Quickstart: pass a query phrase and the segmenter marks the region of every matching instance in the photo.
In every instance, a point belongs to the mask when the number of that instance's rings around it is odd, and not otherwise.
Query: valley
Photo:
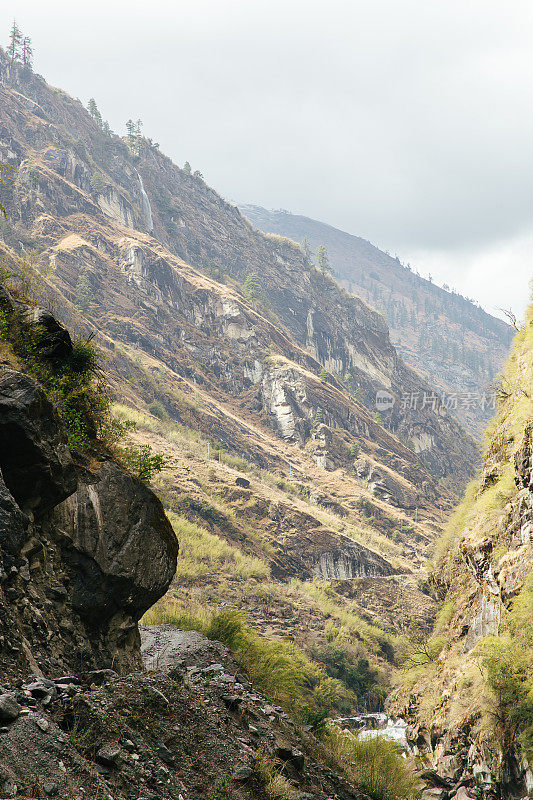
[[[371,796],[376,800],[484,800],[495,795],[524,798],[530,779],[528,676],[516,681],[524,716],[505,727],[505,746],[486,754],[499,733],[483,710],[491,691],[484,677],[465,684],[486,635],[498,639],[500,621],[524,603],[527,632],[531,562],[529,446],[530,352],[527,325],[511,356],[512,374],[495,383],[500,414],[513,425],[492,422],[482,453],[477,440],[487,417],[475,410],[447,408],[441,392],[482,392],[501,367],[510,341],[510,328],[463,299],[426,284],[367,243],[354,260],[326,240],[339,282],[315,266],[299,244],[302,232],[316,248],[316,222],[281,216],[228,203],[197,174],[178,166],[138,131],[121,138],[105,128],[97,115],[32,71],[17,67],[0,49],[0,161],[10,166],[0,191],[8,216],[0,221],[0,462],[2,497],[0,528],[0,789],[4,796],[172,799],[346,800]],[[406,727],[408,758],[380,736],[350,737],[330,721],[385,713]],[[428,359],[413,333],[435,315],[435,339],[462,350]],[[381,297],[388,296],[385,311],[402,306],[410,322],[383,318]],[[470,702],[469,687],[477,687],[472,719],[456,706]],[[528,673],[530,646],[526,633],[520,670]],[[481,477],[454,513],[467,485],[479,469]],[[382,777],[376,786],[365,770],[370,762]],[[30,737],[33,763],[24,757],[24,738]],[[379,277],[362,280],[374,264]],[[488,516],[483,492],[493,498]]]

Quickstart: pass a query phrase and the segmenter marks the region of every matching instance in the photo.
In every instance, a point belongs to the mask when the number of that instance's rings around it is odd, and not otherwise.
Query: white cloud
[[[522,320],[531,295],[529,284],[533,276],[533,228],[529,232],[513,239],[491,244],[489,247],[454,251],[418,250],[405,255],[403,260],[413,263],[425,277],[430,273],[435,282],[441,285],[446,283],[464,295],[478,301],[489,313],[504,318],[503,310],[511,309],[518,318]]]
[[[3,0],[0,19],[6,37],[13,16],[34,41],[37,68],[48,80],[86,101],[94,95],[105,117],[120,132],[129,117],[144,119],[145,129],[179,163],[189,160],[221,194],[273,207],[284,207],[324,221],[421,260],[420,271],[431,269],[491,307],[494,297],[509,297],[516,308],[527,293],[529,232],[533,219],[533,103],[533,5],[527,0],[329,0],[151,0],[93,0],[89,5],[63,0]]]

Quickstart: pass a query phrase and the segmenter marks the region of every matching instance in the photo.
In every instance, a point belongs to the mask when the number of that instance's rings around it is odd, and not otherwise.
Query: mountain
[[[443,796],[459,783],[478,787],[476,796],[488,796],[496,791],[503,797],[530,797],[532,782],[533,750],[533,475],[532,406],[533,376],[531,364],[533,309],[530,305],[523,328],[517,335],[500,384],[498,413],[486,432],[481,475],[470,485],[437,548],[435,564],[431,579],[440,604],[436,627],[427,644],[419,648],[393,703],[396,711],[404,714],[411,724],[410,736],[427,768],[435,770],[440,781],[436,796]]]
[[[316,252],[321,245],[326,247],[333,273],[342,286],[362,298],[386,318],[395,347],[409,365],[446,396],[450,410],[474,436],[479,437],[494,413],[494,396],[492,384],[506,357],[513,334],[512,329],[503,321],[490,315],[472,301],[449,289],[441,288],[365,240],[320,222],[282,210],[270,211],[254,205],[240,205],[241,212],[259,229],[269,233],[285,236],[301,244],[306,239],[311,250]]]
[[[291,761],[290,778],[305,790],[348,799],[361,794],[354,786],[354,755],[345,758],[342,779],[330,775],[320,749],[291,734],[287,756],[288,712],[313,729],[322,727],[325,715],[382,711],[409,630],[429,631],[437,605],[425,586],[427,559],[459,492],[474,470],[479,455],[474,441],[440,403],[432,386],[406,365],[392,344],[385,320],[364,302],[315,269],[293,241],[259,232],[197,174],[173,164],[151,141],[133,132],[123,139],[108,132],[99,117],[31,71],[12,64],[0,50],[0,160],[13,166],[0,188],[0,201],[9,211],[1,226],[2,283],[26,306],[20,326],[36,320],[39,334],[60,322],[74,332],[81,351],[97,341],[103,366],[114,402],[114,419],[100,431],[75,398],[65,402],[63,367],[57,375],[37,369],[33,337],[5,358],[12,367],[41,377],[61,414],[70,450],[79,456],[83,473],[99,469],[99,456],[86,443],[119,430],[125,438],[114,455],[123,473],[150,481],[181,544],[174,581],[146,618],[165,651],[169,625],[203,633],[231,647],[233,676],[223,669],[213,648],[207,674],[180,658],[169,674],[180,679],[192,667],[182,691],[164,681],[144,690],[127,670],[138,665],[138,640],[129,664],[103,646],[99,666],[122,671],[124,681],[86,700],[84,690],[64,689],[76,697],[75,712],[65,708],[65,729],[88,757],[77,719],[99,731],[98,745],[108,746],[99,706],[110,709],[115,750],[96,759],[106,775],[116,778],[117,796],[133,796],[117,765],[131,765],[130,751],[149,760],[152,784],[167,778],[162,765],[196,751],[217,761],[220,780],[235,780],[219,773],[226,755],[211,746],[218,726],[232,732],[231,763],[237,770],[236,743],[245,726],[247,785],[225,793],[239,798],[269,796],[252,788],[266,749],[262,781],[285,777],[283,762]],[[117,622],[121,637],[135,636],[136,624],[121,618],[139,592],[143,600],[155,601],[162,588],[143,594],[121,574],[123,565],[112,557],[101,521],[102,505],[90,479],[83,496],[94,530],[78,531],[84,515],[54,519],[48,534],[61,540],[82,533],[117,570]],[[126,551],[140,541],[134,535],[144,518],[116,481],[116,527]],[[6,605],[20,601],[19,620],[28,632],[51,612],[46,600],[26,612],[25,596],[7,596]],[[200,698],[220,710],[219,722],[207,711],[209,744],[197,728]],[[161,730],[167,690],[173,697],[172,732]],[[204,798],[204,788],[187,772],[187,796]],[[83,561],[87,582],[91,585],[99,581],[90,561]],[[13,331],[2,315],[1,340],[10,343]],[[105,388],[90,400],[89,411],[106,402]],[[313,774],[297,772],[303,749]],[[27,666],[33,670],[35,658],[20,639]],[[160,536],[166,525],[144,510]],[[148,551],[147,574],[162,558]],[[426,398],[417,408],[405,402],[405,396]],[[11,644],[0,638],[0,665]],[[192,739],[180,738],[194,716]],[[128,705],[137,691],[142,709]],[[71,574],[66,595],[79,578]],[[153,708],[147,723],[137,717]],[[120,731],[126,714],[127,740]],[[212,799],[225,795],[213,786]]]
[[[176,630],[173,626],[137,626],[140,615],[166,591],[175,573],[179,543],[156,495],[124,463],[124,451],[117,460],[98,425],[110,421],[103,374],[95,368],[95,344],[72,336],[49,311],[35,305],[19,287],[10,292],[0,284],[0,470],[0,789],[4,797],[71,797],[168,800],[206,800],[337,796],[341,800],[364,798],[356,776],[309,731],[305,733],[251,681],[243,667],[210,630],[211,639],[195,631]],[[320,682],[320,668],[304,661],[309,681]],[[238,622],[226,610],[213,619],[220,625]],[[292,697],[298,696],[296,681],[288,682]],[[287,659],[294,653],[287,644],[281,654]],[[268,667],[277,666],[271,653]]]

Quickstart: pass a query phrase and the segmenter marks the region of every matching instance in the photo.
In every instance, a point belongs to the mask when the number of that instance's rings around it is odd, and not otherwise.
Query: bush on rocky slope
[[[255,686],[292,713],[307,721],[314,720],[317,712],[348,711],[356,705],[356,700],[340,681],[329,677],[317,663],[312,661],[293,642],[268,640],[249,627],[243,614],[234,608],[226,608],[219,611],[197,605],[175,603],[171,605],[154,606],[143,618],[143,624],[171,624],[180,629],[201,631],[209,638],[223,643],[231,650],[235,658],[248,672]]]
[[[25,297],[14,302],[7,296],[0,309],[0,337],[11,346],[13,352],[28,374],[37,379],[58,409],[67,431],[69,447],[73,450],[81,451],[110,425],[111,400],[99,366],[96,345],[91,339],[78,339],[72,342],[69,334],[50,313],[32,303]]]

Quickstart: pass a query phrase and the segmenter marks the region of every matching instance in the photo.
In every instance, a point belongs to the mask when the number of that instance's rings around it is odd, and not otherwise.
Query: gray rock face
[[[359,546],[355,543],[350,544],[343,549],[339,548],[335,551],[320,553],[313,567],[313,574],[322,579],[331,580],[339,579],[344,580],[355,578],[391,574],[391,567],[384,559],[368,550]]]
[[[55,505],[74,491],[77,481],[72,459],[66,443],[66,434],[56,411],[38,384],[26,375],[9,369],[1,369],[0,374],[0,466],[5,484],[22,510],[39,514]]]
[[[2,479],[0,472],[0,551],[3,555],[4,563],[4,570],[7,572],[14,564],[14,559],[18,556],[24,539],[25,531],[28,521],[17,505]],[[5,574],[0,573],[0,584],[5,578]]]
[[[138,618],[165,592],[174,574],[178,548],[176,537],[160,503],[152,491],[139,481],[121,470],[113,462],[105,461],[95,476],[86,475],[80,481],[77,491],[55,509],[52,521],[70,541],[68,560],[75,566],[77,574],[71,588],[70,600],[77,612],[90,620],[108,619],[120,609]]]
[[[37,383],[25,375],[10,369],[0,369],[0,674],[13,676],[31,671],[36,675],[79,669],[107,668],[126,669],[140,666],[141,662],[137,622],[146,609],[164,594],[175,572],[178,543],[159,500],[146,486],[109,460],[100,461],[95,470],[75,463],[67,447],[65,432],[58,414]]]

